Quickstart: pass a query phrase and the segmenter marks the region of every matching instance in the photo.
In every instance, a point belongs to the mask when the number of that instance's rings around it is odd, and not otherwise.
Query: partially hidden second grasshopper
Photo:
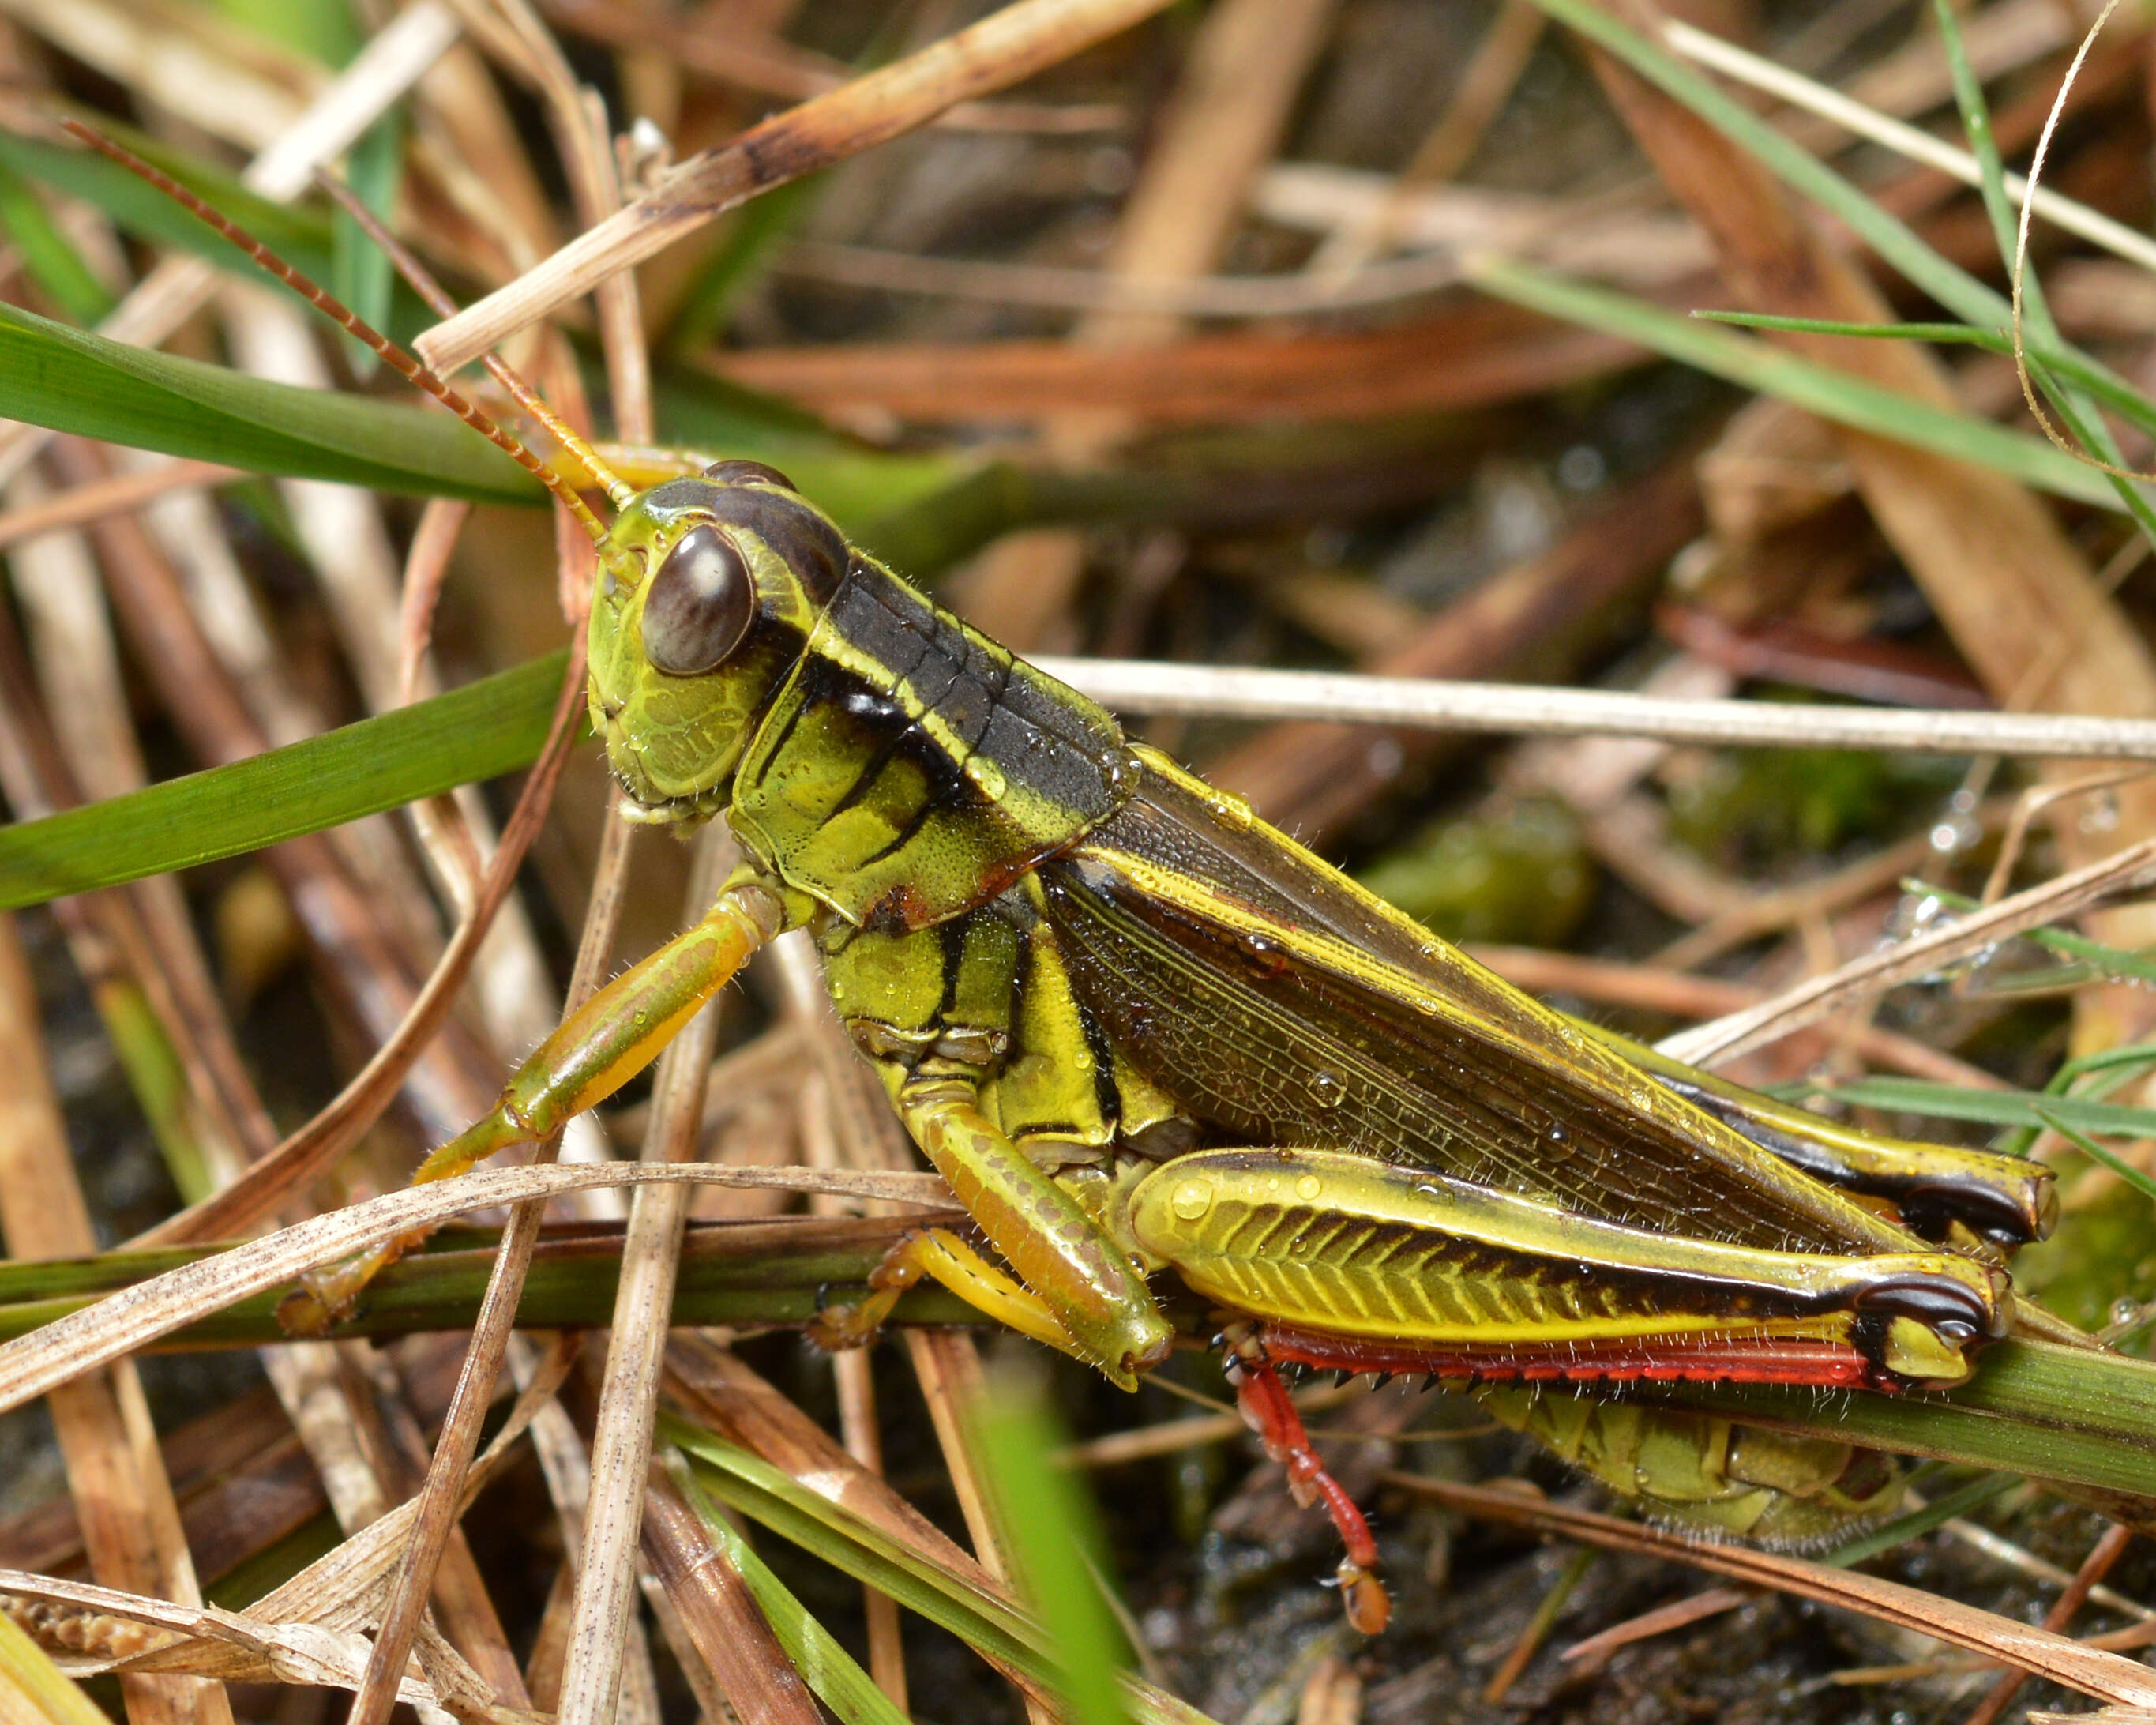
[[[891,1249],[861,1305],[824,1313],[816,1333],[833,1347],[866,1342],[906,1286],[931,1276],[988,1315],[1132,1387],[1177,1339],[1153,1286],[1186,1290],[1219,1343],[1245,1412],[1304,1500],[1327,1505],[1347,1547],[1338,1575],[1355,1625],[1374,1633],[1388,1613],[1369,1528],[1312,1450],[1279,1371],[1296,1365],[1474,1381],[1492,1409],[1616,1489],[1697,1526],[1776,1538],[1809,1537],[1892,1503],[1894,1465],[1846,1445],[1606,1399],[1630,1384],[1727,1380],[1897,1391],[1952,1387],[2015,1318],[2003,1253],[2048,1228],[2049,1171],[2020,1158],[1871,1137],[1749,1092],[1568,1019],[1511,987],[1123,729],[1106,711],[973,629],[863,552],[773,468],[726,459],[634,493],[577,444],[618,506],[603,529],[559,475],[545,475],[592,528],[598,566],[589,625],[589,710],[633,818],[680,832],[723,818],[747,856],[703,918],[577,1009],[516,1070],[495,1111],[427,1159],[417,1178],[439,1178],[553,1132],[635,1076],[761,945],[798,928],[815,941],[839,1015],[969,1219],[923,1221]],[[314,1280],[286,1307],[302,1328],[346,1311],[402,1242]]]

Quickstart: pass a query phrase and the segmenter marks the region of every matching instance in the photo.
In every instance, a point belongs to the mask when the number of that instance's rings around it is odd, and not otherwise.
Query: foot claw
[[[1374,1636],[1383,1632],[1389,1623],[1393,1604],[1384,1584],[1373,1574],[1349,1558],[1343,1558],[1337,1568],[1336,1579],[1342,1592],[1343,1607],[1350,1626],[1364,1636]]]

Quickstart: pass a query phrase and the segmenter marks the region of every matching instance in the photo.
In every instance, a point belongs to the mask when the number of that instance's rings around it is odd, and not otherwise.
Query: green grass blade
[[[266,282],[270,280],[256,265],[181,206],[116,162],[85,147],[53,143],[0,129],[0,164],[97,208],[132,237],[201,256],[229,273]],[[117,123],[107,114],[81,111],[80,117],[167,173],[316,280],[326,279],[331,257],[331,224],[321,208],[271,202],[247,189],[237,177],[163,141]]]
[[[671,1317],[675,1327],[806,1324],[825,1298],[839,1304],[867,1297],[870,1276],[893,1240],[890,1230],[829,1229],[795,1220],[754,1226],[694,1227],[686,1235]],[[389,1268],[371,1286],[364,1310],[332,1332],[335,1338],[387,1337],[471,1327],[499,1250],[499,1231],[457,1225]],[[122,1289],[217,1255],[226,1247],[208,1246],[114,1251],[79,1260],[0,1260],[0,1342],[10,1341]],[[619,1227],[568,1226],[544,1231],[519,1309],[519,1322],[531,1328],[603,1327],[614,1307],[622,1249]],[[282,1290],[271,1290],[212,1312],[157,1344],[167,1351],[269,1345],[286,1338],[275,1316]],[[945,1289],[925,1286],[909,1291],[895,1310],[896,1322],[964,1323],[979,1315]]]
[[[712,1496],[847,1574],[877,1588],[914,1611],[1048,1688],[1056,1686],[1058,1675],[1046,1630],[1030,1615],[973,1589],[743,1449],[711,1435],[673,1414],[661,1412],[658,1428],[661,1440],[677,1445],[689,1457],[696,1480]],[[1142,1725],[1213,1725],[1205,1715],[1137,1679],[1122,1683],[1129,1713]]]
[[[155,785],[126,796],[0,829],[0,908],[14,907],[206,862],[321,829],[531,764],[543,745],[567,659],[559,652],[444,695],[238,762]]]
[[[216,461],[264,474],[321,479],[409,495],[457,496],[483,502],[536,504],[547,497],[541,484],[508,456],[445,412],[273,382],[222,367],[119,343],[0,305],[0,416],[121,444]]]
[[[2156,1065],[2156,1045],[2143,1041],[2070,1059],[2061,1066],[2046,1086],[2047,1094],[2066,1094],[2078,1080],[2089,1075],[2120,1073],[2122,1077],[2131,1076],[2133,1070]],[[2108,952],[2118,949],[2104,948]]]
[[[2005,185],[2005,170],[1981,84],[1968,56],[1958,17],[1945,0],[1935,0],[1933,13],[1965,136],[1979,171],[1981,195],[2003,264],[2010,269],[2016,249],[2017,215]],[[2047,341],[2057,340],[2058,332],[2039,284],[2031,274],[2023,285],[2023,311],[2028,334]]]
[[[1787,136],[1704,74],[1590,0],[1534,0],[1541,9],[1608,52],[1712,126],[1791,187],[1838,218],[1887,264],[1969,326],[2003,330],[2011,324],[2010,305],[2004,296],[1939,254],[1877,202]],[[2124,381],[2076,349],[2035,351],[2030,357],[2054,367],[2063,357],[2077,360],[2127,388]]]
[[[2096,972],[2113,977],[2156,983],[2156,954],[2123,949],[2060,929],[2042,927],[2024,931],[2020,937],[2047,949],[2087,963]],[[1904,889],[1934,899],[1949,909],[1965,913],[1983,908],[1978,900],[1928,883],[1904,880]]]
[[[689,1455],[697,1482],[713,1496],[834,1567],[879,1589],[915,1612],[1046,1686],[1055,1676],[1045,1631],[1029,1615],[929,1565],[881,1531],[855,1517],[747,1450],[710,1435],[673,1415],[661,1413],[658,1432]]]
[[[2007,1127],[2041,1127],[2049,1123],[2047,1114],[2076,1132],[2132,1137],[2156,1136],[2156,1109],[2028,1092],[1980,1091],[1920,1080],[1872,1076],[1845,1083],[1807,1085],[1808,1093],[1829,1094],[1848,1104]]]
[[[1057,1686],[1078,1725],[1125,1725],[1127,1717],[1119,1681],[1125,1649],[1094,1578],[1106,1574],[1096,1522],[1074,1477],[1048,1462],[1065,1440],[1045,1407],[1036,1380],[1006,1371],[991,1381],[988,1393],[970,1414],[985,1464],[984,1478],[1003,1508],[1002,1526],[1011,1543],[1014,1568],[1049,1629],[1059,1671]]]
[[[1993,469],[2041,490],[2098,506],[2119,507],[2118,497],[2103,475],[2048,444],[1978,419],[1940,409],[1845,373],[1624,294],[1587,285],[1493,256],[1471,259],[1465,275],[1483,290],[1553,316],[1619,336],[1738,384],[1851,427]]]
[[[1953,1491],[1835,1548],[1818,1559],[1830,1567],[1848,1568],[1883,1554],[2016,1488],[2022,1481],[2013,1474],[1991,1474],[1968,1482]]]
[[[357,218],[340,205],[333,213],[331,292],[377,330],[386,330],[390,324],[397,278],[392,259],[364,230]],[[346,178],[351,190],[367,210],[388,225],[393,217],[403,172],[404,130],[398,110],[393,109],[362,136],[347,156]],[[347,361],[360,382],[371,378],[381,362],[372,349],[349,335],[343,336]]]
[[[54,144],[0,130],[0,164],[99,208],[133,238],[200,257],[223,273],[283,292],[290,291],[191,213],[124,168],[90,150]],[[174,178],[316,282],[330,282],[336,270],[331,217],[319,203],[280,203],[264,198],[217,165],[163,141],[116,123],[109,114],[84,112],[80,116]],[[375,318],[376,326],[408,341],[435,321],[414,292],[393,280],[387,318]]]
[[[1824,334],[1866,339],[1909,339],[1936,344],[1974,346],[2004,357],[2012,357],[2012,341],[2005,333],[1957,324],[1933,323],[1865,324],[1718,310],[1698,310],[1691,316],[1702,321],[1764,331]],[[2081,390],[2148,434],[2156,437],[2156,404],[2100,368],[2092,367],[2067,355],[2057,352],[2040,359],[2032,350],[2028,355],[2033,375]]]
[[[95,323],[110,311],[116,302],[61,231],[24,178],[0,160],[0,228],[15,245],[26,270],[53,305],[71,322],[85,326]]]
[[[2011,272],[2018,248],[2017,214],[2005,189],[2004,167],[1982,86],[1969,59],[1958,19],[1948,0],[1934,0],[1934,12],[1965,132],[1980,171],[1982,196],[2005,266]],[[2113,467],[2125,466],[2123,452],[2092,403],[2084,393],[2060,385],[2031,365],[2031,379],[2049,399],[2066,428],[2085,449]],[[2025,269],[2020,281],[2024,346],[2052,351],[2064,343],[2035,270]],[[2156,542],[2156,515],[2140,486],[2117,473],[2106,478],[2151,542]]]
[[[788,1589],[726,1520],[699,1484],[692,1470],[677,1449],[665,1457],[664,1461],[715,1545],[742,1581],[788,1658],[804,1681],[844,1725],[906,1725],[905,1717],[859,1664]]]
[[[1865,1394],[1822,1398],[1816,1390],[1767,1385],[1686,1386],[1650,1398],[1765,1421],[1782,1429],[1953,1462],[2156,1498],[2156,1364],[2128,1356],[2030,1340],[2013,1339],[1992,1344],[1979,1356],[1976,1376],[1943,1398]]]
[[[1912,340],[1933,343],[1978,345],[2002,356],[2011,355],[2011,343],[2005,336],[1956,323],[1928,322],[1873,323],[1804,317],[1722,309],[1697,309],[1690,316],[1701,321],[1763,331],[1827,335],[1868,339]]]
[[[778,186],[729,216],[729,225],[681,300],[659,346],[663,352],[687,358],[713,343],[742,292],[758,278],[774,249],[794,233],[822,188],[826,177],[814,173]]]
[[[2137,1191],[2156,1203],[2156,1179],[2061,1120],[2055,1106],[2038,1109],[2038,1116],[2046,1126],[2063,1135],[2078,1148]]]

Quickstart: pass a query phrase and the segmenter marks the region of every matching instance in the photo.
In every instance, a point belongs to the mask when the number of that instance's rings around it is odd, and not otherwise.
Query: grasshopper
[[[906,1287],[933,1277],[983,1312],[1133,1389],[1178,1338],[1154,1290],[1179,1285],[1209,1314],[1243,1409],[1305,1501],[1324,1502],[1344,1540],[1338,1577],[1355,1626],[1374,1634],[1388,1611],[1368,1527],[1313,1452],[1280,1375],[1283,1365],[1467,1380],[1497,1414],[1620,1491],[1702,1526],[1775,1538],[1810,1535],[1892,1502],[1892,1464],[1848,1448],[1607,1399],[1628,1384],[1729,1380],[1897,1391],[1950,1388],[2015,1316],[2001,1256],[2050,1225],[2049,1172],[2035,1163],[1853,1132],[1558,1014],[1503,982],[1121,726],[1107,711],[969,627],[861,550],[772,467],[725,459],[634,492],[557,426],[616,505],[609,527],[546,465],[517,450],[589,527],[598,558],[588,632],[589,711],[633,819],[680,833],[723,819],[747,857],[699,922],[602,989],[529,1055],[490,1114],[426,1159],[415,1178],[434,1180],[552,1133],[636,1075],[764,943],[796,929],[814,940],[839,1016],[968,1220],[923,1219],[892,1247],[858,1307],[824,1312],[815,1334],[832,1347],[867,1342]],[[319,1328],[351,1307],[402,1241],[313,1280],[286,1304],[295,1327]],[[254,254],[507,448],[515,440],[242,234]]]

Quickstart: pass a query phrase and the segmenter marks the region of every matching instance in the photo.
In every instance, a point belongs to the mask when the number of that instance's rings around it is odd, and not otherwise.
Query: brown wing
[[[1429,1165],[1460,1179],[1528,1194],[1609,1221],[1782,1250],[1860,1253],[1922,1250],[1914,1236],[1783,1163],[1556,1014],[1433,937],[1197,782],[1150,761],[1137,794],[1122,812],[1039,870],[1048,911],[1083,998],[1122,1049],[1184,1106],[1242,1142],[1340,1149]]]

